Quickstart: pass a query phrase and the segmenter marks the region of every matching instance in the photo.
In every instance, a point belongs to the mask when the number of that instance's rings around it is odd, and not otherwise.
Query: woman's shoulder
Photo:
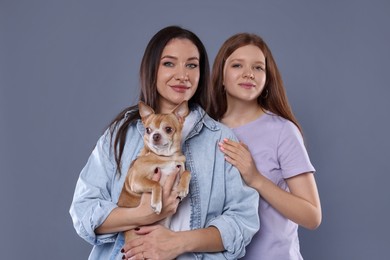
[[[100,137],[98,141],[104,145],[113,145],[114,141],[117,137],[121,128],[125,125],[127,120],[129,120],[128,116],[126,115],[121,119],[111,123],[104,131],[102,135]],[[136,119],[132,121],[134,122],[130,122],[128,126],[126,127],[125,134],[127,142],[131,139],[132,139],[139,136],[134,133],[138,133],[137,132],[141,134],[143,131],[143,125],[140,119]]]
[[[223,124],[215,120],[208,115],[201,107],[197,105],[193,108],[198,114],[198,116],[203,127],[209,131],[214,133],[219,136],[222,136],[227,138],[231,138],[235,139],[235,135],[231,129]]]
[[[213,121],[208,122],[209,125],[213,124],[213,128],[212,130],[217,133],[217,135],[221,137],[222,138],[226,138],[234,140],[238,140],[235,134],[232,129],[220,122],[215,120],[210,117],[208,118]]]

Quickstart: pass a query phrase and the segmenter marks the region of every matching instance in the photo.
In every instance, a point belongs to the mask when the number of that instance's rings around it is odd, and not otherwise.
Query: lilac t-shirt
[[[268,112],[254,121],[242,126],[232,129],[239,139],[248,146],[257,167],[260,172],[274,183],[284,190],[288,191],[288,187],[285,181],[285,179],[307,172],[314,172],[315,170],[311,163],[301,135],[297,127],[292,122]],[[280,214],[264,200],[260,199],[259,209],[260,223],[260,230],[253,238],[243,259],[290,260],[303,259],[300,253],[298,234],[298,225],[284,217]]]

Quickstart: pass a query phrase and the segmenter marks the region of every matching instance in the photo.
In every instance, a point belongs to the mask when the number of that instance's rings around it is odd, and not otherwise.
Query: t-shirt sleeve
[[[314,173],[315,169],[311,162],[301,134],[298,128],[290,121],[286,121],[280,133],[278,145],[278,158],[283,177],[284,178],[289,178],[303,173],[310,172]]]

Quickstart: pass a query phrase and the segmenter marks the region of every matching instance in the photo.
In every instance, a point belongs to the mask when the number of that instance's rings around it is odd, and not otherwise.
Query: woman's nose
[[[189,80],[189,76],[188,72],[183,69],[181,69],[176,73],[175,78],[176,80],[185,81]]]

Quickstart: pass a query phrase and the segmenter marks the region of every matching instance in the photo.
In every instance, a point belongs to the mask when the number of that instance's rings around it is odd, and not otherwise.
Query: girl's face
[[[196,46],[189,39],[172,39],[165,47],[162,53],[157,75],[157,89],[159,96],[160,112],[165,113],[169,112],[181,102],[184,100],[189,100],[194,94],[198,86],[200,76],[199,63],[199,52]]]
[[[246,45],[235,50],[227,59],[224,66],[223,79],[223,84],[225,87],[228,101],[256,101],[264,88],[266,80],[266,67],[265,56],[259,47],[252,45]]]

